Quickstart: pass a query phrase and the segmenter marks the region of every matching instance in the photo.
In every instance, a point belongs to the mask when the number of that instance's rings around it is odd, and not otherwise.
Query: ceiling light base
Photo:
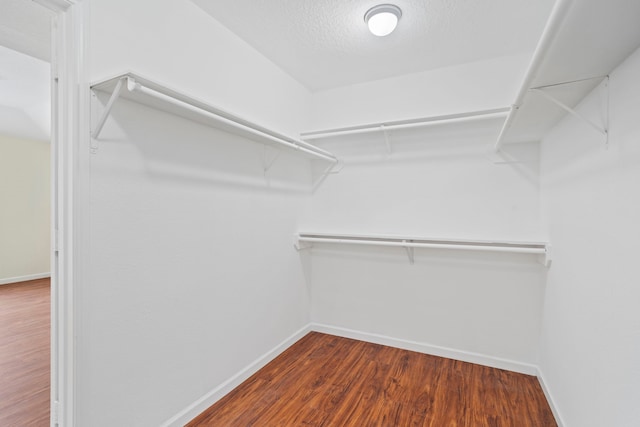
[[[400,8],[391,4],[381,4],[371,8],[365,13],[364,18],[372,34],[382,37],[388,35],[395,30],[398,22],[402,15],[402,12]]]

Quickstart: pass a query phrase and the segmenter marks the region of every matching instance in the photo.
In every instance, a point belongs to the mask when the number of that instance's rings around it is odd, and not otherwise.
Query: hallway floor
[[[0,285],[0,426],[7,427],[44,427],[49,426],[50,400],[50,278],[4,285]]]

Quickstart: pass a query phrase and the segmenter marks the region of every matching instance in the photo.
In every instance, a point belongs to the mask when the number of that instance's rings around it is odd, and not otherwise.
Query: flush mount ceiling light
[[[402,12],[400,8],[391,4],[383,4],[372,7],[365,14],[364,19],[368,26],[371,33],[377,36],[385,36],[394,31],[401,16]]]

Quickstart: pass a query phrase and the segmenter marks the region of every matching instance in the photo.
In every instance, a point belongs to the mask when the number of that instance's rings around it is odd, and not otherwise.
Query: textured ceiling
[[[4,46],[29,55],[46,61],[50,61],[50,46],[51,35],[50,24],[53,13],[44,7],[31,0],[0,0],[0,45]]]
[[[534,50],[553,5],[554,0],[396,0],[392,2],[402,9],[403,15],[396,31],[389,36],[380,38],[369,33],[363,19],[365,13],[370,7],[386,1],[359,0],[191,0],[196,4],[308,88],[314,91],[501,56],[530,52]]]

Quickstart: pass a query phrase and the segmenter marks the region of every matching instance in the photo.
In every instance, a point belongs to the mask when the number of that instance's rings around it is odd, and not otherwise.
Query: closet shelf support
[[[503,118],[508,112],[510,108],[498,108],[437,116],[424,117],[415,119],[368,124],[349,127],[306,132],[300,133],[302,140],[314,140],[326,138],[339,137],[361,134],[380,132],[386,133],[401,130],[448,124],[460,123],[484,119]]]
[[[91,136],[95,139],[97,139],[109,116],[115,102],[119,97],[121,93],[123,86],[124,81],[127,81],[127,85],[129,82],[129,77],[124,77],[119,79],[102,113]]]
[[[255,123],[181,93],[132,73],[125,73],[114,78],[92,85],[91,90],[110,93],[110,97],[92,135],[95,140],[99,136],[116,100],[121,97],[163,111],[230,133],[238,135],[255,142],[280,148],[284,147],[301,153],[308,157],[325,161],[335,164],[339,161],[334,155],[309,143],[294,139],[261,126]]]
[[[505,141],[507,133],[524,101],[525,96],[532,84],[554,40],[570,8],[572,0],[557,0],[554,5],[551,15],[545,27],[523,80],[517,95],[497,140],[493,148],[494,152],[499,152]]]
[[[329,165],[320,175],[318,179],[314,181],[313,186],[313,192],[315,192],[318,187],[324,182],[329,175],[334,174],[341,172],[345,165],[340,161],[338,161]]]
[[[387,130],[384,124],[380,126],[380,127],[383,133],[387,150],[388,155],[392,154],[392,147],[390,141],[389,135]]]
[[[297,250],[308,249],[317,243],[340,244],[399,247],[405,249],[411,263],[414,263],[414,252],[416,248],[479,251],[530,254],[540,256],[541,261],[545,266],[549,266],[551,260],[550,245],[544,242],[521,242],[466,240],[435,238],[417,238],[364,235],[347,235],[316,233],[299,233],[296,237],[294,245]]]
[[[550,244],[546,244],[545,247],[545,253],[541,255],[540,256],[540,263],[546,267],[549,268],[552,262],[552,247]]]
[[[598,132],[606,136],[608,134],[608,130],[606,127],[602,127],[589,119],[553,96],[540,88],[534,88],[530,91],[540,94],[553,103],[566,111],[583,122],[590,126]]]
[[[413,247],[405,246],[404,249],[405,247],[410,264],[414,264],[414,249]]]

